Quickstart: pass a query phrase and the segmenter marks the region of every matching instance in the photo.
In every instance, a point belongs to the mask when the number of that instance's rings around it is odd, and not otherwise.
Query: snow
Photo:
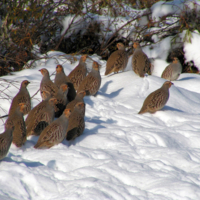
[[[33,148],[39,137],[29,136],[24,146],[19,148],[12,144],[8,154],[0,163],[0,199],[47,199],[51,200],[64,199],[100,199],[135,199],[140,200],[153,199],[166,200],[200,199],[200,137],[199,133],[200,109],[200,78],[198,74],[182,74],[170,89],[170,97],[165,107],[154,114],[147,113],[142,115],[137,114],[141,107],[146,95],[161,87],[165,80],[159,77],[168,63],[161,59],[155,59],[154,64],[153,75],[142,78],[138,77],[131,69],[131,58],[130,56],[126,71],[115,75],[104,76],[106,62],[96,55],[92,55],[91,58],[101,64],[101,70],[102,82],[101,87],[96,97],[90,96],[84,98],[86,105],[86,113],[85,117],[86,127],[84,133],[72,142],[65,141],[47,150],[38,150]],[[17,93],[22,80],[27,79],[31,82],[28,87],[31,97],[37,92],[42,76],[38,70],[45,67],[53,74],[57,64],[62,64],[67,75],[77,64],[80,56],[73,57],[57,51],[51,51],[46,55],[50,57],[35,62],[34,67],[1,78],[9,81],[16,80],[15,84],[10,84],[6,94],[13,96]],[[11,102],[1,98],[1,104],[6,112],[0,111],[1,115],[5,115],[8,111]],[[32,106],[37,105],[41,100],[40,93],[32,98]],[[91,71],[91,59],[86,59],[88,71]],[[4,129],[3,124],[6,118],[1,121],[1,133]],[[153,49],[160,53],[160,48]],[[55,75],[51,75],[52,81]],[[1,87],[7,87],[5,83]]]

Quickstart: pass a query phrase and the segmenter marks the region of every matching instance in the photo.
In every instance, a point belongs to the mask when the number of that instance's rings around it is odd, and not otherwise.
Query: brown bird
[[[142,50],[142,48],[141,48],[139,43],[138,42],[134,42],[133,46],[135,50],[134,51],[132,59],[132,68],[135,73],[141,77],[144,77],[145,73],[148,73],[150,70],[150,62],[147,56]]]
[[[32,109],[29,113],[25,121],[26,127],[27,127],[29,123],[33,121],[33,119],[32,119],[35,112],[39,112],[37,110],[40,105],[40,104],[44,104],[44,100],[45,101],[49,102],[47,101],[51,98],[51,94],[47,91],[43,91],[43,95],[44,99],[41,101],[43,102],[41,102],[33,108]]]
[[[162,86],[162,87],[153,92],[149,94],[145,100],[141,109],[138,114],[142,114],[147,112],[154,113],[159,110],[163,108],[167,102],[169,98],[169,89],[173,83],[169,81],[166,81]]]
[[[176,57],[174,57],[173,62],[171,64],[167,66],[163,72],[161,77],[170,81],[174,81],[177,80],[180,75],[182,71],[182,66],[178,58]]]
[[[24,111],[26,108],[26,104],[24,103],[19,103],[18,106],[13,114],[9,116],[5,123],[5,128],[13,127],[14,125],[13,137],[13,141],[12,141],[17,147],[21,147],[26,141],[26,129],[25,122],[23,116]]]
[[[57,65],[56,68],[56,73],[55,77],[54,82],[58,88],[59,88],[61,84],[67,84],[69,86],[69,90],[67,96],[67,97],[70,103],[73,99],[74,101],[74,99],[76,95],[76,91],[73,84],[68,76],[67,77],[65,73],[62,65]]]
[[[5,157],[6,157],[7,154],[11,145],[13,139],[13,135],[14,125],[13,127],[9,127],[5,129],[5,131],[1,134],[0,135],[0,160],[1,160]]]
[[[23,82],[22,80],[21,86],[19,91],[13,99],[9,110],[9,114],[7,115],[11,116],[15,111],[19,104],[20,103],[25,103],[26,107],[24,110],[24,115],[28,114],[28,113],[31,109],[31,100],[30,95],[27,89],[27,86],[30,82],[26,80],[24,80]]]
[[[58,91],[58,87],[52,82],[49,75],[49,71],[45,68],[43,68],[39,70],[43,76],[43,77],[40,84],[40,92],[42,99],[44,99],[43,95],[43,91],[47,91],[50,92],[51,96],[54,97],[56,92]]]
[[[77,91],[77,93],[81,91],[86,91],[86,95],[95,95],[98,91],[100,87],[101,83],[101,78],[99,70],[99,65],[98,63],[94,61],[93,63],[92,70],[83,80],[80,85]]]
[[[86,92],[85,91],[82,91],[78,92],[74,100],[68,103],[66,107],[66,108],[71,109],[71,112],[73,112],[75,105],[79,102],[83,102],[84,103],[83,97],[84,98],[86,94]],[[85,112],[84,113],[85,115]]]
[[[67,126],[68,128],[69,119],[71,114],[71,110],[69,109],[65,109],[62,115],[43,130],[39,137],[37,144],[33,147],[42,149],[46,148],[50,148],[53,146],[58,144],[63,141],[66,136]]]
[[[43,130],[54,120],[54,118],[55,110],[54,112],[55,106],[56,102],[57,104],[57,99],[55,98],[50,98],[45,100],[44,100],[41,102],[31,110],[25,122],[27,127],[27,136],[32,135],[40,135]],[[43,92],[46,93],[46,91]]]
[[[57,101],[55,109],[55,116],[56,118],[60,117],[65,109],[68,102],[69,102],[67,98],[68,89],[69,89],[68,85],[66,84],[61,84],[59,89],[57,93],[55,95],[55,99],[56,97]]]
[[[85,62],[87,58],[87,55],[83,55],[80,60],[78,65],[72,70],[68,76],[73,84],[75,89],[76,90],[77,90],[79,86],[82,81],[86,76],[87,72],[86,64]]]
[[[107,61],[105,75],[107,75],[113,72],[116,73],[121,70],[122,70],[123,72],[126,67],[128,60],[128,55],[126,51],[125,52],[125,48],[124,44],[120,43],[117,43],[117,46],[118,50],[112,53],[110,56]]]
[[[69,140],[74,140],[74,139],[82,134],[85,128],[84,114],[85,112],[85,104],[82,102],[78,102],[75,106],[73,111],[69,119],[69,122],[67,130],[67,134],[66,139]]]

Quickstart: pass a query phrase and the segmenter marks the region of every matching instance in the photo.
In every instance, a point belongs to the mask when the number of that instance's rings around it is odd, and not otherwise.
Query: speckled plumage
[[[71,109],[71,112],[73,112],[75,105],[79,102],[83,102],[84,103],[83,97],[84,98],[86,94],[86,92],[84,91],[79,91],[81,92],[77,92],[75,99],[67,104],[66,108]]]
[[[43,91],[47,91],[50,92],[51,96],[54,97],[56,92],[58,91],[58,87],[52,82],[49,75],[49,71],[45,68],[43,68],[39,70],[43,76],[43,77],[40,84],[40,92],[42,99],[44,99],[43,95]]]
[[[169,82],[171,81],[166,81],[162,86],[161,88],[160,88],[148,95],[146,99],[145,99],[142,107],[138,114],[142,114],[147,112],[154,113],[159,110],[163,108],[167,102],[169,98],[169,89],[173,83]]]
[[[76,91],[73,84],[68,76],[67,77],[65,73],[62,65],[57,65],[56,68],[56,73],[55,77],[54,82],[58,88],[59,88],[61,84],[67,84],[69,86],[69,90],[67,96],[68,100],[70,101],[74,100],[74,99],[76,95]]]
[[[77,93],[81,91],[86,91],[86,95],[95,95],[98,91],[100,87],[101,83],[101,78],[99,70],[99,65],[98,63],[94,61],[93,63],[92,70],[83,80],[80,85],[77,91]]]
[[[56,98],[50,98],[45,100],[44,100],[41,102],[31,110],[25,122],[27,127],[27,136],[32,135],[40,135],[43,130],[54,120],[54,118],[55,110],[54,112],[55,105],[57,102]],[[46,93],[45,90],[44,93]]]
[[[172,63],[166,67],[161,76],[161,77],[170,81],[174,81],[177,80],[180,75],[182,71],[182,66],[180,62],[177,57],[175,57]]]
[[[23,116],[24,111],[26,108],[26,104],[24,103],[19,103],[18,106],[13,114],[9,116],[5,123],[5,128],[13,127],[14,125],[13,137],[13,141],[12,141],[17,147],[21,147],[26,141],[26,129],[25,122]]]
[[[67,134],[66,139],[69,140],[74,140],[74,139],[82,134],[85,128],[84,114],[85,112],[85,104],[82,102],[78,102],[75,106],[73,111],[69,119],[69,124],[67,130]]]
[[[87,55],[83,55],[80,60],[78,65],[72,70],[68,76],[73,84],[75,89],[76,90],[77,90],[79,86],[82,81],[86,76],[87,72],[86,64],[85,62],[87,58]]]
[[[128,55],[126,51],[125,52],[125,48],[124,44],[121,43],[117,43],[117,46],[118,50],[112,53],[108,59],[107,61],[105,75],[107,75],[113,72],[115,73],[116,71],[118,74],[118,71],[122,70],[123,72],[126,67],[128,60]]]
[[[53,146],[58,144],[63,141],[63,140],[66,136],[66,133],[69,121],[69,118],[71,114],[71,110],[69,109],[65,109],[63,113],[58,119],[54,121],[48,126],[44,129],[40,135],[36,145],[33,147],[36,148],[42,149],[46,148],[50,148]]]
[[[1,160],[6,157],[7,154],[11,145],[13,138],[13,133],[14,127],[8,127],[7,129],[6,127],[4,132],[0,134],[0,160]]]
[[[134,51],[132,59],[132,68],[135,73],[141,77],[144,77],[145,73],[148,73],[150,70],[150,62],[147,56],[142,50],[142,48],[141,48],[139,43],[138,42],[134,42],[133,46],[135,50]]]
[[[27,86],[30,82],[26,80],[24,80],[23,82],[22,80],[21,86],[19,91],[13,99],[9,110],[9,114],[8,114],[9,116],[13,114],[18,106],[20,102],[21,103],[25,103],[26,107],[23,114],[28,114],[28,113],[31,109],[31,100],[30,95],[27,89]]]

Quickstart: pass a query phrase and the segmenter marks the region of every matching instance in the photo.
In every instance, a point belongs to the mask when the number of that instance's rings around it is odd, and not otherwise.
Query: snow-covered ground
[[[135,75],[130,66],[129,61],[126,72],[108,76],[104,76],[106,61],[102,60],[94,54],[92,58],[100,63],[102,80],[101,87],[96,97],[85,97],[86,109],[85,121],[86,127],[83,134],[72,142],[64,141],[58,145],[46,150],[33,149],[38,137],[30,136],[24,146],[19,148],[12,144],[8,154],[0,163],[0,200],[17,199],[58,200],[62,199],[93,200],[113,199],[118,200],[169,200],[173,199],[180,200],[200,200],[200,89],[200,76],[196,74],[182,74],[170,89],[170,97],[165,107],[154,114],[147,113],[142,115],[137,114],[141,107],[146,96],[161,86],[165,80],[155,75],[142,78]],[[26,79],[31,82],[28,87],[31,96],[37,92],[42,76],[38,70],[45,67],[53,74],[58,63],[63,65],[67,75],[78,63],[68,56],[60,52],[52,51],[47,54],[51,59],[36,61],[35,68],[25,70],[1,78],[18,81],[6,90],[8,95],[13,96],[17,93],[21,81]],[[162,60],[155,60],[154,72],[158,74],[168,65]],[[1,99],[0,105],[4,110],[0,111],[0,115],[5,115],[10,105],[9,101]],[[36,105],[41,99],[39,92],[32,100],[32,106]],[[4,130],[5,117],[1,122],[0,133]],[[90,71],[92,62],[88,58],[86,62]]]

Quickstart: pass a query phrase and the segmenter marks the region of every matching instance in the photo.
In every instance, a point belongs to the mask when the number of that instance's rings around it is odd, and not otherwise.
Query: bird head
[[[24,80],[21,84],[22,87],[27,87],[27,86],[30,82],[28,80]]]
[[[99,65],[95,60],[93,63],[93,67],[92,65],[93,69],[98,70],[99,70]]]
[[[86,54],[82,56],[81,57],[81,61],[84,62],[85,62],[88,56]]]
[[[63,72],[63,66],[61,65],[57,65],[56,68],[56,72],[58,73]]]
[[[134,41],[133,46],[135,50],[136,48],[140,47],[140,46],[139,42],[135,42]]]
[[[164,82],[163,86],[167,86],[169,88],[172,86],[170,85],[174,85],[171,81],[167,81],[165,82]]]
[[[39,70],[43,76],[47,74],[49,75],[49,73],[47,69],[45,68],[43,68]]]
[[[85,103],[83,102],[79,102],[74,106],[76,107],[80,110],[86,109],[85,108]]]
[[[86,91],[82,90],[83,91],[78,92],[78,95],[82,95],[84,97],[86,95]]]
[[[117,43],[117,46],[118,50],[124,50],[125,48],[124,44],[122,43]]]
[[[65,117],[69,118],[71,114],[71,109],[66,108],[63,113],[64,113]]]

